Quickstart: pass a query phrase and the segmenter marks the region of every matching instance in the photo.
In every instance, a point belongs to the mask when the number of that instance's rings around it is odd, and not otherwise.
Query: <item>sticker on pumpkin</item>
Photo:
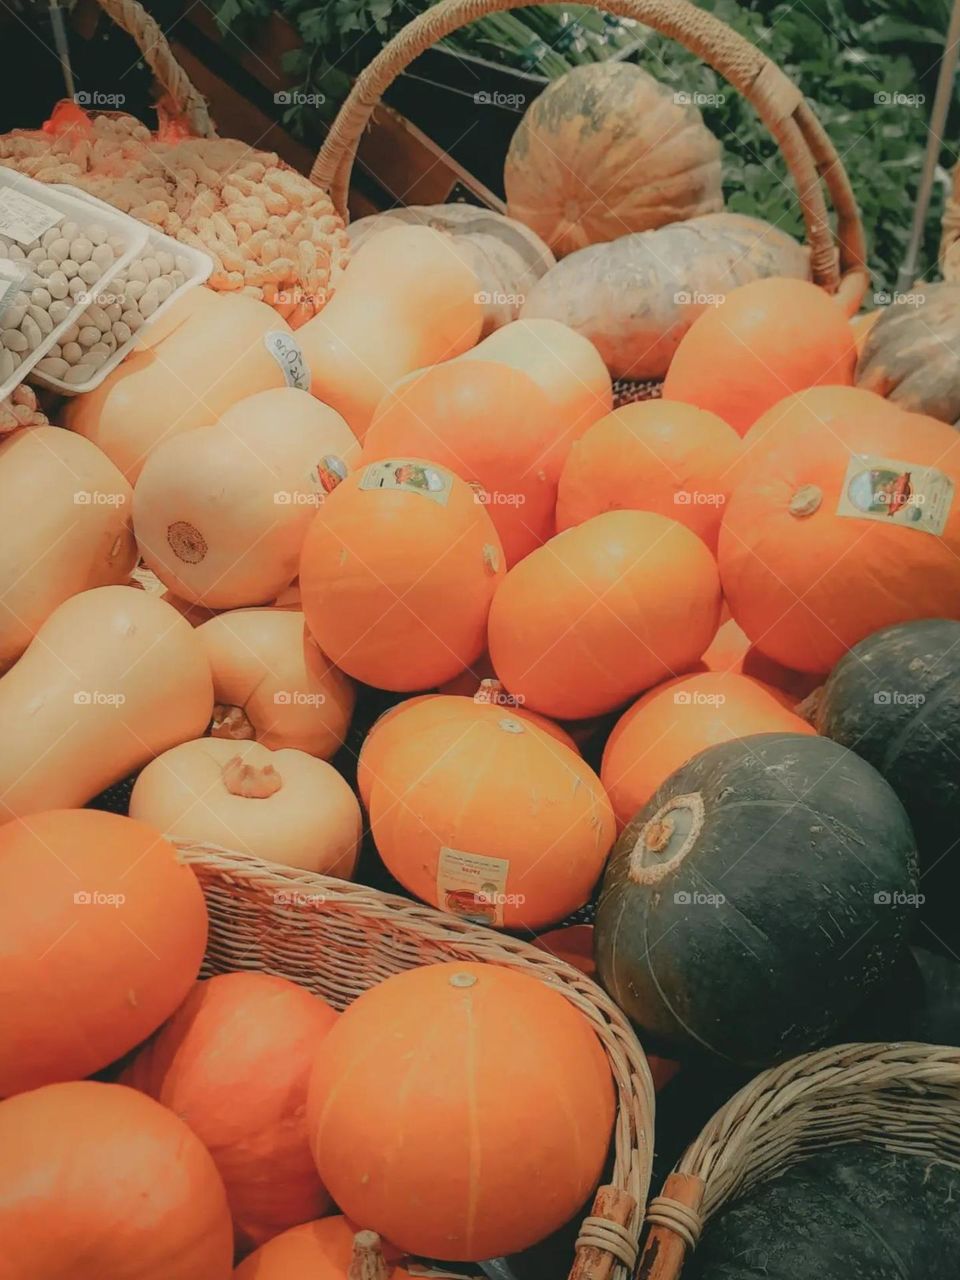
[[[838,516],[875,520],[885,523],[894,522],[936,535],[943,533],[953,503],[954,483],[948,476],[935,468],[918,466],[902,461],[865,455],[853,455],[849,461],[837,509]]]
[[[311,374],[304,355],[295,338],[288,332],[273,330],[264,334],[264,345],[269,353],[273,356],[283,373],[286,385],[309,392],[311,383]]]
[[[0,233],[24,245],[32,244],[66,217],[65,213],[20,191],[7,188],[0,192]]]
[[[503,909],[506,902],[506,883],[510,865],[508,860],[466,853],[441,845],[437,871],[437,898],[439,906],[450,913],[476,923],[499,926],[503,924]]]
[[[324,455],[317,464],[312,473],[311,478],[316,485],[326,493],[329,493],[346,478],[348,471],[347,464],[337,455]]]
[[[414,461],[393,459],[376,462],[366,467],[359,485],[359,490],[393,489],[422,494],[441,505],[447,505],[453,482],[450,474],[428,465]]]

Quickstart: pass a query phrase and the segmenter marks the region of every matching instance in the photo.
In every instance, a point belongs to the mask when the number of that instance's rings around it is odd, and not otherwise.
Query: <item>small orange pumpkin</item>
[[[349,1218],[367,1225],[409,1253],[452,1261],[472,1261],[516,1253],[563,1225],[591,1195],[601,1175],[612,1132],[615,1099],[609,1063],[588,1021],[564,996],[536,978],[495,964],[447,963],[413,968],[370,988],[345,1011],[328,1038],[311,1080],[308,1115],[314,1153],[323,1181]]]
[[[719,306],[703,311],[683,337],[670,364],[663,387],[664,400],[684,401],[715,413],[743,435],[762,412],[792,392],[821,384],[852,385],[856,355],[854,334],[843,312],[823,289],[803,280],[774,277],[753,281],[729,292]]]
[[[308,1077],[338,1014],[328,1004],[293,982],[263,973],[234,972],[198,982],[175,1014],[135,1056],[120,1081],[152,1097],[179,1116],[207,1147],[224,1182],[240,1250],[244,1253],[292,1226],[318,1217],[330,1209],[330,1200],[320,1180],[310,1152],[305,1117]]]
[[[368,464],[335,488],[317,514],[304,542],[300,576],[304,613],[311,632],[324,653],[347,674],[380,688],[401,691],[425,690],[457,674],[484,650],[486,620],[493,592],[504,571],[503,549],[493,524],[469,485],[445,468],[420,458],[391,458]]]
[[[0,1238],[3,1242],[2,1276],[12,1280],[230,1280],[234,1238],[224,1189],[212,1158],[201,1142],[176,1114],[134,1090],[120,1085],[80,1081],[48,1085],[0,1103]]]
[[[580,719],[610,711],[668,676],[685,671],[697,661],[716,633],[720,609],[720,588],[715,560],[701,539],[682,524],[654,512],[618,511],[598,515],[560,534],[512,569],[499,587],[491,609],[488,636],[491,659],[504,685],[528,707],[562,719]]]
[[[393,1261],[396,1252],[369,1231],[358,1233],[356,1225],[339,1215],[301,1224],[274,1237],[246,1258],[234,1272],[233,1280],[350,1280],[354,1263],[360,1277],[380,1277],[384,1280],[413,1280],[409,1273]],[[378,1269],[382,1257],[386,1270]]]

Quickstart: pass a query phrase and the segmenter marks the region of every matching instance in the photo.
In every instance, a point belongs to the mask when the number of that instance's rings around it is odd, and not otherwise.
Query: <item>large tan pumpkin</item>
[[[527,111],[510,143],[504,174],[509,214],[535,230],[559,257],[589,245],[722,209],[720,143],[705,127],[696,106],[678,103],[674,93],[636,65],[612,60],[578,67],[554,81]]]
[[[953,425],[960,425],[960,283],[944,283],[921,286],[881,312],[871,327],[860,352],[856,373],[856,385],[887,398],[899,408],[933,417]]]

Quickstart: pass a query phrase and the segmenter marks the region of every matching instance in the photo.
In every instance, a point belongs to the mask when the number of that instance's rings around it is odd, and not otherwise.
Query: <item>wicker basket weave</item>
[[[525,972],[557,989],[590,1021],[608,1057],[618,1096],[611,1183],[599,1190],[592,1211],[580,1228],[571,1280],[626,1280],[633,1271],[651,1173],[654,1089],[646,1059],[626,1018],[597,986],[576,969],[525,943],[387,893],[327,877],[266,863],[255,857],[177,840],[178,847],[199,878],[209,909],[210,931],[204,976],[240,970],[262,971],[298,982],[340,1009],[388,976],[420,965],[453,960],[495,963]]]
[[[913,1043],[886,1044],[847,1044],[804,1055],[759,1074],[716,1113],[665,1181],[663,1192],[649,1202],[647,1220],[650,1227],[638,1275],[641,1280],[679,1280],[687,1252],[695,1247],[707,1220],[729,1201],[815,1152],[846,1143],[871,1143],[902,1154],[938,1160],[960,1170],[960,1049]]]

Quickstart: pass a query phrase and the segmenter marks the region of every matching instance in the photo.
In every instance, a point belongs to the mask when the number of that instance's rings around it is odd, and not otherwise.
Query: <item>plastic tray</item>
[[[162,249],[192,263],[192,271],[185,281],[157,309],[127,343],[120,347],[101,365],[87,382],[82,384],[67,384],[39,370],[34,370],[30,376],[30,381],[63,395],[78,395],[95,389],[122,361],[127,355],[138,348],[142,337],[157,320],[166,313],[185,292],[206,282],[214,268],[214,261],[209,255],[157,231],[146,228],[146,242],[131,261]],[[108,205],[96,198],[67,185],[58,185],[57,189],[99,209],[110,209]]]
[[[41,183],[10,169],[0,167],[0,195],[7,190],[17,191],[83,226],[96,222],[103,224],[111,235],[122,237],[127,243],[127,247],[88,289],[95,290],[102,288],[140,253],[147,242],[148,228],[136,220],[107,205],[80,197],[70,189],[54,184]],[[0,399],[7,397],[14,388],[24,381],[33,368],[89,305],[89,299],[82,298],[75,303],[66,316],[0,385]],[[26,252],[32,245],[23,245]]]

